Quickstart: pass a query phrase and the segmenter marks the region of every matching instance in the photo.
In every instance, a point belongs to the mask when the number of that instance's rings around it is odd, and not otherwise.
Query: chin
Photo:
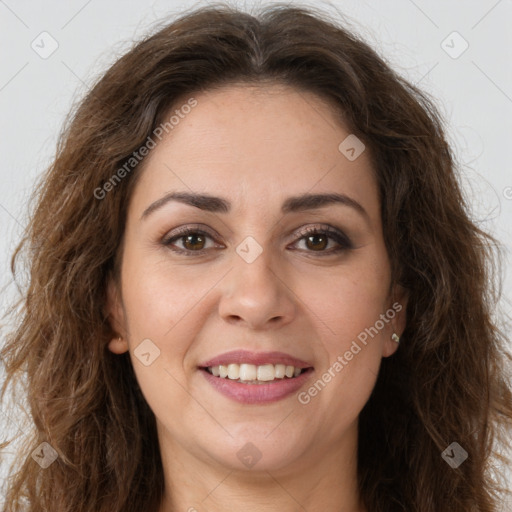
[[[299,460],[304,452],[305,440],[299,440],[298,436],[288,431],[279,430],[278,425],[282,418],[269,427],[266,423],[259,428],[253,424],[248,428],[244,429],[245,433],[236,435],[228,428],[233,436],[220,440],[215,445],[221,448],[220,452],[211,455],[219,464],[232,470],[253,472],[270,471],[276,471],[291,467]]]

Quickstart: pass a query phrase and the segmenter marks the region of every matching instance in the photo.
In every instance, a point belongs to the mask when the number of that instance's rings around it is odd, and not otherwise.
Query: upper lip
[[[259,366],[267,364],[281,364],[293,366],[296,368],[309,368],[313,366],[305,361],[297,358],[285,353],[276,351],[268,352],[254,352],[246,350],[235,350],[215,356],[211,359],[198,365],[205,368],[214,366],[245,363]]]

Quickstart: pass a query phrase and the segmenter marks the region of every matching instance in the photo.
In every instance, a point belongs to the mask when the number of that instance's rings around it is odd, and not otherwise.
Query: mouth
[[[302,368],[291,365],[275,364],[256,365],[247,363],[238,364],[233,363],[226,365],[219,365],[200,368],[212,376],[233,381],[239,383],[254,385],[261,385],[282,380],[294,379],[313,368]]]
[[[277,352],[267,353],[253,353],[246,351],[234,351],[204,362],[198,368],[207,381],[214,389],[230,399],[244,404],[268,403],[283,399],[298,391],[312,375],[314,368],[308,363],[287,354]]]

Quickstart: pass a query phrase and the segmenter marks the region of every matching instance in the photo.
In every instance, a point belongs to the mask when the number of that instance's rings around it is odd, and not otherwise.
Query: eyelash
[[[299,232],[299,237],[294,243],[304,239],[310,236],[322,234],[338,243],[340,247],[334,249],[318,251],[308,250],[305,252],[316,253],[321,257],[327,256],[355,248],[350,239],[343,233],[327,225],[319,226],[309,227]],[[172,251],[185,256],[195,256],[204,254],[209,249],[203,249],[195,251],[176,248],[171,245],[174,241],[182,239],[191,234],[201,235],[213,239],[214,235],[200,228],[189,227],[179,228],[179,229],[170,236],[165,236],[161,243]]]

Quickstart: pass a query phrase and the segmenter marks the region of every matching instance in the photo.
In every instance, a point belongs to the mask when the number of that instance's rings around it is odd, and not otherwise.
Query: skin
[[[110,341],[109,349],[118,354],[129,351],[139,385],[157,420],[158,435],[167,489],[159,512],[244,510],[257,511],[364,511],[357,490],[357,423],[359,414],[371,394],[382,358],[392,356],[398,346],[390,337],[404,330],[406,298],[402,289],[391,285],[389,261],[383,238],[377,186],[367,150],[351,162],[337,148],[350,133],[334,115],[332,107],[317,96],[279,85],[251,86],[238,84],[195,95],[198,103],[150,153],[129,204],[123,250],[120,283],[108,282],[108,306],[112,324],[121,337]],[[309,362],[315,370],[301,391],[307,390],[348,349],[360,333],[371,326],[398,301],[403,308],[352,358],[308,404],[300,403],[295,394],[273,403],[248,405],[235,402],[211,388],[197,365],[228,350],[282,351]],[[172,200],[141,219],[147,207],[171,191],[198,192],[222,197],[231,202],[230,213],[212,213]],[[347,195],[364,207],[367,217],[348,205],[330,204],[317,209],[282,214],[280,205],[291,195],[334,192]],[[340,246],[333,238],[308,239],[302,229],[326,224],[346,234],[354,246],[335,253],[329,251]],[[162,242],[180,226],[198,227],[212,232],[204,239],[175,238],[173,248],[190,250],[191,256],[175,253]],[[249,235],[262,247],[262,254],[249,264],[234,250]],[[149,366],[143,365],[133,351],[147,338],[161,351]],[[262,456],[252,468],[245,467],[236,453],[250,441]]]

